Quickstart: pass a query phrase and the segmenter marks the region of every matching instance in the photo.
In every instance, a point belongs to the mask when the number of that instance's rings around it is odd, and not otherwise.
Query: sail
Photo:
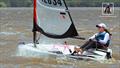
[[[75,27],[69,12],[67,6],[68,5],[66,5],[64,0],[34,0],[34,25],[33,29],[34,31],[38,31],[45,35],[45,36],[53,38],[63,38],[77,36],[78,34]]]

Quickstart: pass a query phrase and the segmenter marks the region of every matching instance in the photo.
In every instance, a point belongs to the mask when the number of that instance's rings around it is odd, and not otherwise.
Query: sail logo
[[[102,3],[102,15],[114,15],[114,3]]]
[[[57,6],[56,5],[62,6],[62,1],[60,0],[42,0],[42,2],[46,3],[45,4]]]

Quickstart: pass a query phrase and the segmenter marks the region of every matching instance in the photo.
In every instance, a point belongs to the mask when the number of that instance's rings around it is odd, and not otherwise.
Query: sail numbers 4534
[[[62,6],[62,4],[61,0],[43,0],[41,1],[47,4],[53,5],[57,5]]]

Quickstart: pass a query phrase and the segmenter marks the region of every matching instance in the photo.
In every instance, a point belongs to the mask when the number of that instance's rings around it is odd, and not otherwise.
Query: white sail
[[[37,1],[33,0],[37,3],[35,3],[36,5],[37,6],[33,8],[35,9],[34,13],[36,13],[36,22],[39,29],[36,29],[45,35],[49,36],[50,37],[60,37],[58,38],[67,37],[76,36],[78,35],[73,23],[73,22],[70,17],[70,14],[67,12],[68,8],[67,10],[66,6],[64,2],[66,1],[60,0],[35,0]]]

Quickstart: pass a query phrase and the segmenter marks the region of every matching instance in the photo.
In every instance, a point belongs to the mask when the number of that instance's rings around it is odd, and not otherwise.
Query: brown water
[[[115,16],[117,17],[112,17],[108,18],[100,17],[101,13],[101,8],[70,8],[71,12],[71,14],[75,23],[75,25],[80,35],[86,38],[90,37],[93,34],[97,32],[95,25],[102,22],[106,23],[110,28],[110,31],[113,33],[111,47],[113,51],[113,59],[111,60],[102,62],[90,61],[80,60],[82,61],[67,58],[63,58],[49,55],[42,57],[34,57],[16,56],[18,43],[21,42],[26,41],[24,42],[28,43],[32,42],[32,24],[33,20],[32,19],[33,15],[32,8],[0,8],[0,68],[103,68],[118,68],[120,67],[119,63],[120,65],[120,9],[116,8],[115,9]],[[73,39],[68,39],[67,43],[68,42],[70,44],[74,44],[81,45],[86,41]]]

